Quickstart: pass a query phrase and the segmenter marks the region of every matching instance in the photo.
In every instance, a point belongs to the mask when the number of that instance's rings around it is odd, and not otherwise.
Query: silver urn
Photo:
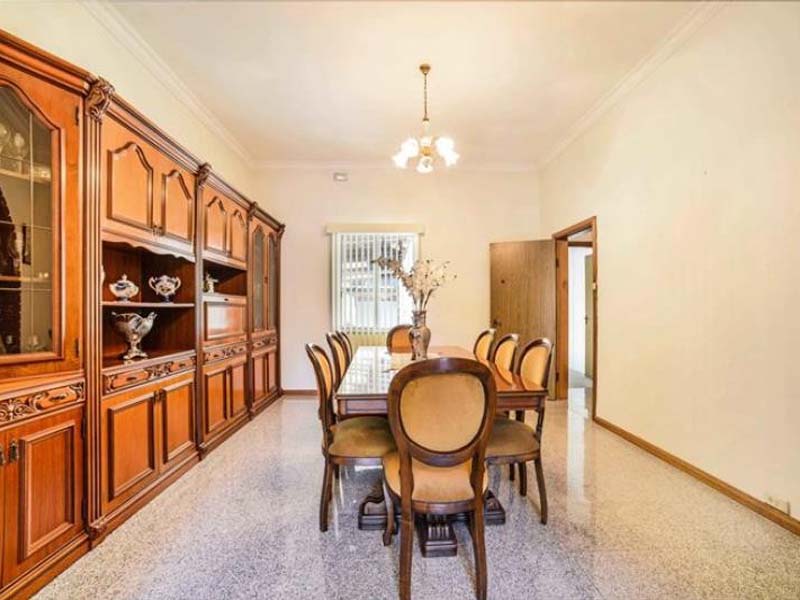
[[[127,302],[139,293],[139,287],[134,283],[128,279],[126,274],[123,274],[121,278],[115,282],[109,284],[109,288],[111,292],[118,301]]]
[[[174,296],[181,285],[181,280],[177,277],[171,277],[167,275],[162,275],[157,277],[150,277],[148,281],[149,286],[157,295],[162,297],[165,302],[171,302],[171,298]]]
[[[112,312],[113,325],[116,330],[127,342],[128,348],[121,358],[126,361],[132,360],[138,358],[147,358],[148,356],[140,347],[143,338],[151,331],[154,321],[157,316],[155,312],[150,312],[148,316],[144,317],[136,313],[118,313]]]

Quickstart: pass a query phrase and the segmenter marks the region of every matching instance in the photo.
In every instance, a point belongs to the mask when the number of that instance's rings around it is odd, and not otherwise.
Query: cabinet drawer
[[[0,395],[0,425],[11,422],[19,421],[61,406],[83,401],[85,397],[85,382],[81,379],[62,381],[52,387],[30,387],[12,392],[8,392]]]
[[[195,356],[185,356],[144,365],[136,365],[124,370],[117,370],[103,375],[103,394],[109,394],[153,381],[181,372],[193,369],[195,365]]]
[[[211,341],[229,338],[244,337],[246,333],[246,301],[245,297],[215,295],[213,296],[207,295],[203,307],[205,340]]]
[[[238,343],[227,346],[221,346],[208,349],[204,353],[204,364],[205,364],[247,353],[247,347],[246,343]]]

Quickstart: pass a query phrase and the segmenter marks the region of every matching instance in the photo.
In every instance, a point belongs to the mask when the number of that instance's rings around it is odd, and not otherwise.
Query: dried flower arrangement
[[[448,274],[449,261],[437,264],[429,259],[418,259],[407,273],[404,269],[401,261],[384,257],[380,257],[372,261],[381,267],[389,270],[393,276],[399,279],[413,300],[415,312],[425,311],[429,300],[434,292],[448,281],[456,280],[456,274]]]

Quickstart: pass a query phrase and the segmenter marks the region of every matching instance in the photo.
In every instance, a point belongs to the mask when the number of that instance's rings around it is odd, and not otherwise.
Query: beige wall
[[[308,170],[261,170],[257,180],[258,197],[267,209],[287,225],[282,248],[282,370],[284,387],[290,389],[314,388],[313,374],[302,346],[308,341],[325,345],[324,334],[331,328],[330,301],[330,239],[324,231],[328,223],[394,222],[419,223],[427,228],[421,244],[423,256],[437,260],[450,260],[457,279],[440,290],[430,303],[428,321],[433,333],[432,343],[451,343],[471,346],[479,330],[489,325],[489,242],[531,238],[539,230],[536,179],[532,173],[472,172],[467,171],[437,172],[427,176],[394,169],[351,169],[349,183],[337,183],[332,180],[332,169]]]
[[[800,284],[800,3],[734,4],[726,6],[626,98],[540,173],[543,233],[549,233],[591,215],[597,215],[599,236],[599,386],[598,415],[763,500],[768,493],[791,501],[795,518],[800,514],[800,371],[797,367],[800,322],[797,318]]]
[[[200,159],[211,163],[216,171],[234,186],[247,194],[251,191],[252,171],[242,158],[233,151],[174,95],[147,66],[128,49],[80,3],[72,2],[0,2],[0,28],[110,81],[122,96]]]

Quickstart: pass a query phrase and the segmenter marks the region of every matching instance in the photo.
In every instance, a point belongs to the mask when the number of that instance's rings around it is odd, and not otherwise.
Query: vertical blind
[[[415,233],[335,232],[332,236],[332,304],[334,329],[342,330],[355,335],[383,334],[399,323],[410,322],[412,306],[412,301],[400,282],[386,269],[373,264],[373,260],[383,257],[400,260],[405,269],[409,269],[417,258],[419,250],[419,236]]]

